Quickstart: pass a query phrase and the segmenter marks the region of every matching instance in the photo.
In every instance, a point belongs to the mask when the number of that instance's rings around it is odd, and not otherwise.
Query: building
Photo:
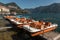
[[[14,6],[8,5],[9,8],[11,9],[11,8],[15,9],[19,9],[18,8]]]
[[[10,11],[8,7],[0,5],[0,14],[10,14]]]

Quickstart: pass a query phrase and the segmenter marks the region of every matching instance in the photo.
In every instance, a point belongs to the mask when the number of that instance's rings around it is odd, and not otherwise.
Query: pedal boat
[[[50,31],[55,30],[57,28],[58,25],[57,24],[52,24],[52,23],[51,24],[48,23],[48,24],[41,24],[41,25],[39,24],[40,25],[40,28],[38,28],[38,26],[35,26],[36,25],[38,24],[36,22],[38,22],[38,21],[34,21],[33,19],[32,21],[29,22],[28,23],[26,22],[27,21],[26,18],[22,19],[23,21],[22,23],[21,20],[20,20],[21,18],[16,18],[14,19],[14,17],[10,17],[10,18],[9,17],[4,17],[9,20],[12,23],[16,25],[18,25],[16,27],[18,27],[18,28],[23,28],[25,31],[29,32],[29,35],[31,35],[31,36],[37,36],[37,35],[43,34]],[[34,26],[30,26],[33,25],[33,24],[30,23],[35,23]],[[46,21],[45,23],[47,23]],[[25,20],[26,20],[26,21]],[[49,25],[48,24],[49,24]]]

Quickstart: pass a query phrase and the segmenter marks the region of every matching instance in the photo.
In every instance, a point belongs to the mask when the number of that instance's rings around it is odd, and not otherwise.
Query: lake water
[[[58,24],[58,28],[54,31],[60,32],[60,13],[33,13],[29,14],[21,14],[25,16],[30,16],[32,18],[36,20],[42,20],[47,21]]]

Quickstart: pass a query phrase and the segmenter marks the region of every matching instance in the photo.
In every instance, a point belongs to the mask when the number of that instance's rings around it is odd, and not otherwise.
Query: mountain
[[[0,1],[0,5],[4,6],[5,4],[1,2]]]
[[[5,4],[6,6],[10,8],[10,12],[14,11],[18,13],[24,12],[21,10],[24,10],[20,8],[16,3],[12,2],[9,3]]]
[[[25,9],[31,12],[32,13],[60,13],[60,3],[54,3],[52,4],[47,6],[43,6],[37,7],[33,9]]]
[[[19,13],[27,13],[27,11],[22,9],[23,8],[21,8],[14,2],[12,2],[5,4],[1,2],[0,1],[0,5],[7,7],[10,9],[10,12],[14,12],[12,11]]]
[[[13,2],[5,4],[7,6],[12,6],[18,8],[16,9],[21,9],[16,3]]]

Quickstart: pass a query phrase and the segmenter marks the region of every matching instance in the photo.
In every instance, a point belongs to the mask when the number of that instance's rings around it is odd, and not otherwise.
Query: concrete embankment
[[[43,34],[42,36],[48,40],[60,40],[60,33],[55,32],[51,31],[53,32],[48,32]]]

